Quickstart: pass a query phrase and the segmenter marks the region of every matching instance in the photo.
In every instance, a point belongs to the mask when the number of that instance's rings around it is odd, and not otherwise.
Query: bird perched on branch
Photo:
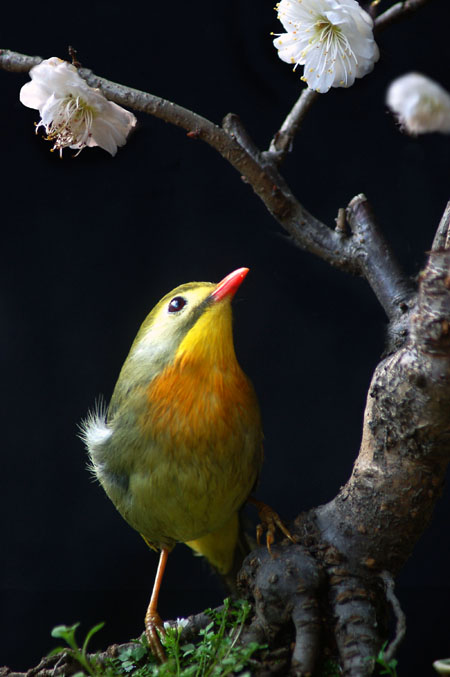
[[[254,389],[237,362],[233,345],[231,300],[249,271],[241,267],[218,283],[194,282],[181,285],[165,296],[148,315],[140,329],[120,373],[107,413],[97,412],[91,415],[83,425],[83,434],[91,459],[93,471],[113,503],[128,523],[142,535],[149,546],[160,551],[159,565],[145,621],[146,633],[152,650],[164,661],[164,653],[156,629],[162,629],[162,622],[157,610],[158,596],[168,555],[177,542],[183,542],[202,555],[224,576],[231,570],[239,536],[239,510],[248,497],[257,480],[263,458],[260,413]]]

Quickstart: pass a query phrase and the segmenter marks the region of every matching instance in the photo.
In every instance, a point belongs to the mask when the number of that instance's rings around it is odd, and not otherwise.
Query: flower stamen
[[[58,150],[62,157],[62,152],[65,147],[75,147],[79,148],[78,154],[87,144],[88,139],[92,136],[91,128],[96,114],[95,110],[85,101],[78,96],[74,97],[70,93],[66,98],[61,100],[58,110],[54,113],[54,119],[47,125],[41,120],[36,129],[36,133],[40,126],[45,127],[46,135],[46,140],[55,142],[51,150]]]

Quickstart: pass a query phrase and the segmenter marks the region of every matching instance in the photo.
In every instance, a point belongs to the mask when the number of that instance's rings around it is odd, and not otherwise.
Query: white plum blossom
[[[433,132],[450,133],[450,94],[435,81],[419,73],[412,72],[393,80],[387,92],[386,102],[389,107],[398,118],[402,128],[409,134],[414,135]]]
[[[41,118],[36,128],[44,127],[48,140],[54,141],[52,150],[59,150],[60,156],[64,148],[68,147],[80,151],[85,147],[99,146],[114,156],[118,147],[124,145],[130,130],[136,125],[136,118],[132,113],[112,102],[108,101],[100,91],[91,87],[82,79],[73,65],[56,57],[51,57],[32,68],[30,72],[31,82],[26,83],[20,90],[20,100],[25,106],[39,110]]]
[[[370,72],[379,57],[379,51],[373,37],[373,22],[369,14],[362,9],[356,0],[281,0],[276,7],[279,19],[287,32],[279,35],[274,41],[279,57],[285,62],[294,64],[294,70],[299,64],[304,66],[303,79],[311,89],[324,93],[332,87],[350,87],[356,78],[360,78]]]
[[[165,630],[169,629],[174,628],[180,631],[189,625],[189,623],[188,619],[184,618],[177,618],[176,621],[165,621],[163,625]]]

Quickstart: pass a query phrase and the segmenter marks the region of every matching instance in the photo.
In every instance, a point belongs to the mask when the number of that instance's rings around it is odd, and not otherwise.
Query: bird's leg
[[[164,634],[164,628],[162,620],[157,610],[158,598],[160,589],[169,552],[169,548],[162,548],[157,571],[150,601],[145,618],[145,632],[151,650],[161,663],[165,662],[167,659],[158,634],[157,629]]]
[[[266,545],[270,555],[272,555],[271,546],[276,538],[274,536],[277,526],[291,542],[295,542],[295,540],[277,513],[268,505],[252,496],[250,496],[247,500],[257,508],[259,517],[262,522],[256,526],[257,545],[260,545],[261,536],[264,530],[266,530]]]

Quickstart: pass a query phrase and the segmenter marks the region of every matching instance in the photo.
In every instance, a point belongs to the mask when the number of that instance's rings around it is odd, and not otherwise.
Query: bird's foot
[[[146,614],[145,619],[145,632],[149,645],[150,649],[154,656],[158,659],[161,664],[167,661],[166,655],[160,639],[160,632],[164,637],[165,633],[164,626],[161,618],[158,613],[149,609]]]
[[[277,526],[291,542],[296,543],[294,538],[279,516],[277,512],[272,509],[269,505],[250,496],[249,501],[256,506],[261,523],[257,525],[256,530],[257,544],[260,545],[262,535],[266,530],[266,543],[267,549],[270,555],[273,556],[271,547],[275,540],[275,534]]]

